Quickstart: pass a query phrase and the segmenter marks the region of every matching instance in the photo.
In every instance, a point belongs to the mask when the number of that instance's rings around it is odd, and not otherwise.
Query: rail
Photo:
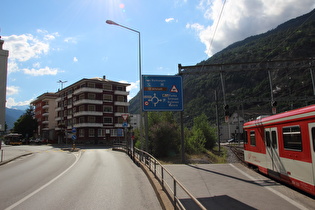
[[[186,209],[182,201],[185,201],[185,203],[189,204],[189,208],[198,209],[206,209],[173,175],[157,160],[153,156],[146,152],[142,150],[135,148],[131,149],[125,141],[121,143],[117,143],[113,144],[113,149],[123,151],[127,153],[134,161],[137,164],[141,163],[151,171],[159,182],[164,190],[171,200],[175,209]]]

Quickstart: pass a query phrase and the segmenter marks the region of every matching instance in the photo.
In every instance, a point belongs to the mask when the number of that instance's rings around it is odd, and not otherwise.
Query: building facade
[[[7,50],[3,50],[3,45],[4,41],[2,40],[0,35],[0,77],[0,131],[5,131],[5,116],[6,98],[6,94],[7,76],[7,65],[9,53]]]
[[[116,140],[124,138],[122,114],[128,114],[129,101],[127,103],[127,97],[129,93],[125,90],[130,84],[117,82],[108,80],[104,77],[102,78],[83,79],[57,92],[56,105],[55,114],[56,112],[56,135],[59,143],[68,143],[74,140],[79,144],[111,144]]]
[[[45,93],[37,97],[37,99],[32,102],[31,101],[31,105],[35,106],[35,118],[37,119],[38,125],[36,136],[40,138],[45,139],[52,143],[57,143],[56,140],[55,129],[57,124],[55,120],[56,112],[55,113],[56,105],[56,100],[58,96],[56,93]]]

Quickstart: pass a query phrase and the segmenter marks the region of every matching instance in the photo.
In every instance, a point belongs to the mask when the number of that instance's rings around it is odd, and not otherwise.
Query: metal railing
[[[197,209],[206,209],[184,186],[184,185],[179,182],[161,163],[148,153],[142,150],[136,148],[130,149],[125,142],[123,143],[115,143],[112,148],[121,150],[127,153],[135,162],[135,163],[140,162],[148,168],[154,175],[161,185],[163,189],[172,201],[174,209],[186,209],[182,201],[188,201],[190,208]]]

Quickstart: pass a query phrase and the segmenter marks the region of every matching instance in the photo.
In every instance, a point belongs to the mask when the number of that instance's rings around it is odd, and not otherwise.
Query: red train
[[[244,124],[245,135],[244,150],[244,156],[245,160],[249,165],[257,167],[259,171],[269,176],[282,181],[315,196],[315,105],[311,105],[306,107],[278,114],[248,122]]]

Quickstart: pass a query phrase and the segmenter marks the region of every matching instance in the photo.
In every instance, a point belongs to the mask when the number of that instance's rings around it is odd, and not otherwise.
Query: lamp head
[[[109,24],[116,25],[120,25],[115,22],[111,20],[106,20],[106,23]]]

